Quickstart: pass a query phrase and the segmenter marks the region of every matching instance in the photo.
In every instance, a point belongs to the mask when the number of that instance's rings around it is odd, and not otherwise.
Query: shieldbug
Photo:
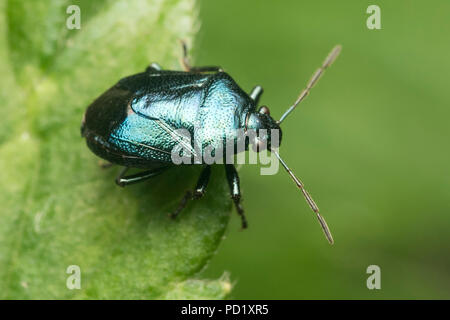
[[[270,146],[270,129],[279,131],[278,146],[281,141],[281,132],[280,125],[286,118],[308,94],[324,72],[334,61],[341,50],[341,46],[334,47],[321,66],[313,75],[294,103],[278,120],[274,121],[267,106],[257,107],[263,90],[261,86],[257,86],[248,94],[243,91],[230,76],[218,66],[192,67],[188,61],[186,45],[182,43],[183,53],[182,64],[184,71],[163,70],[157,63],[151,64],[145,71],[122,79],[115,85],[97,98],[86,110],[81,127],[82,136],[86,138],[87,145],[96,155],[110,162],[124,167],[116,178],[116,183],[122,187],[149,179],[174,166],[171,153],[175,145],[183,141],[176,129],[184,129],[193,134],[195,127],[201,127],[204,132],[196,137],[203,144],[206,140],[212,148],[222,147],[224,143],[222,137],[215,139],[208,135],[211,131],[227,133],[242,129],[259,131],[266,129],[268,134],[257,137],[245,145],[246,149],[252,144],[258,152],[263,144],[274,154],[305,197],[308,204],[315,213],[329,242],[333,244],[333,239],[328,227],[317,206],[305,188],[301,180],[297,178],[280,156],[277,149]],[[234,164],[226,163],[224,165],[231,195],[238,213],[241,217],[243,229],[248,226],[240,201],[241,197],[239,177]],[[210,178],[211,166],[205,165],[193,191],[187,191],[179,206],[171,216],[176,217],[185,206],[188,200],[201,198],[204,194]],[[126,175],[128,168],[139,168],[144,170],[136,174]]]

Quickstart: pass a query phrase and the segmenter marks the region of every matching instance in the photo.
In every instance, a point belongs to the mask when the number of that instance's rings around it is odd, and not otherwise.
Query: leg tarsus
[[[241,229],[247,229],[248,225],[244,212],[244,211],[240,202],[240,197],[236,197],[231,198],[233,199],[235,206],[239,216],[241,217]]]
[[[193,195],[191,191],[187,191],[184,196],[180,202],[178,207],[177,208],[173,213],[169,213],[169,216],[173,219],[175,219],[179,214],[186,206],[189,200],[192,199]]]
[[[241,198],[240,186],[240,182],[238,174],[233,164],[225,164],[225,167],[227,179],[230,189],[231,196],[234,202],[237,212],[241,218],[242,229],[247,229],[248,225],[242,206],[240,202]]]
[[[205,193],[209,180],[211,172],[211,168],[210,166],[206,166],[202,171],[198,180],[195,188],[193,192],[191,191],[187,191],[181,201],[178,207],[173,213],[169,214],[172,218],[176,218],[176,217],[184,208],[187,204],[189,200],[194,199],[200,199]]]
[[[181,64],[184,70],[188,72],[200,73],[207,72],[223,72],[222,68],[218,66],[210,66],[194,67],[190,65],[189,59],[187,51],[187,45],[185,41],[184,40],[180,40],[180,41],[182,48],[183,54],[181,60]]]

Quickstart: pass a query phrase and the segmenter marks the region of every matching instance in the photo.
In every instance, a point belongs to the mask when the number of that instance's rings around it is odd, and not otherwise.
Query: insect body
[[[203,146],[208,145],[213,151],[224,147],[228,138],[235,138],[239,130],[268,130],[265,136],[259,136],[248,143],[260,146],[264,142],[268,149],[275,153],[283,166],[300,189],[317,217],[329,241],[333,242],[331,235],[325,222],[318,212],[318,208],[301,183],[280,157],[276,149],[270,147],[270,129],[279,130],[281,139],[280,124],[284,119],[309,92],[324,70],[334,61],[340,50],[339,46],[334,49],[312,78],[297,100],[277,122],[272,118],[268,108],[264,106],[257,109],[258,101],[262,93],[262,87],[256,86],[249,95],[243,91],[228,74],[218,67],[191,67],[187,61],[186,48],[183,42],[184,56],[182,61],[185,71],[175,71],[163,70],[158,64],[152,64],[144,72],[124,78],[94,101],[88,108],[84,116],[81,129],[82,136],[86,138],[88,147],[97,155],[110,162],[124,167],[116,178],[116,184],[123,186],[143,181],[159,174],[173,166],[172,153],[173,149],[184,141],[178,130],[183,129],[190,133]],[[246,228],[247,224],[240,201],[240,186],[238,174],[233,164],[224,164],[232,198],[242,221],[242,227]],[[193,191],[187,192],[172,216],[176,216],[191,198],[197,199],[204,195],[209,180],[211,169],[210,165],[205,165]],[[144,170],[136,174],[126,175],[128,168],[140,168]]]

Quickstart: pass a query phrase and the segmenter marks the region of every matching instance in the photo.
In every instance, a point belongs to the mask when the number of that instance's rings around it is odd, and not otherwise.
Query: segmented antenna
[[[280,124],[296,107],[309,93],[310,91],[318,81],[324,72],[336,59],[340,52],[342,47],[340,45],[336,45],[329,54],[324,61],[322,65],[313,75],[307,84],[307,85],[300,94],[297,99],[292,106],[288,108],[288,109],[282,116],[278,122]]]
[[[271,152],[273,152],[276,156],[284,168],[301,191],[304,196],[306,201],[312,210],[316,215],[324,233],[326,237],[330,244],[333,244],[334,242],[332,235],[326,222],[324,218],[320,215],[318,207],[310,195],[304,187],[304,186],[300,179],[298,179],[292,171],[282,159],[279,154],[276,150],[272,149]]]

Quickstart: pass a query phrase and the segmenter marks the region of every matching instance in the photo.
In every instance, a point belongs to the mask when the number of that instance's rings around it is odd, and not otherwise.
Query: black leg
[[[187,191],[184,196],[180,202],[178,207],[177,208],[174,212],[169,214],[170,217],[174,219],[178,216],[181,211],[185,208],[189,200],[192,199],[192,191]]]
[[[241,196],[240,189],[240,182],[239,177],[234,165],[232,164],[225,164],[225,167],[227,179],[230,189],[231,196],[234,202],[237,211],[241,218],[242,226],[243,229],[247,228],[247,222],[244,213],[244,211],[240,203]]]
[[[220,72],[224,70],[219,67],[220,66],[209,66],[195,67],[191,66],[189,60],[187,52],[187,47],[186,43],[182,40],[180,40],[182,46],[183,54],[181,61],[182,66],[185,71],[190,72],[198,73],[209,72]]]
[[[152,63],[148,68],[147,66],[146,72],[153,73],[158,72],[162,70],[162,67],[157,63]]]
[[[115,181],[118,186],[124,187],[131,184],[138,183],[153,177],[159,174],[165,170],[168,168],[164,167],[156,169],[144,171],[131,175],[125,176],[126,172],[128,171],[129,167],[124,167],[117,176]]]
[[[211,173],[211,166],[207,165],[202,171],[196,185],[193,196],[196,199],[202,198],[205,193],[207,185],[208,185]]]
[[[196,185],[194,192],[191,191],[187,191],[180,203],[178,207],[170,216],[174,218],[182,211],[187,204],[187,202],[191,199],[198,199],[202,197],[205,193],[209,180],[211,172],[211,168],[210,166],[206,166],[202,171]]]
[[[263,92],[263,88],[262,87],[258,85],[253,88],[250,94],[250,97],[254,100],[256,105],[258,105],[259,100]]]

